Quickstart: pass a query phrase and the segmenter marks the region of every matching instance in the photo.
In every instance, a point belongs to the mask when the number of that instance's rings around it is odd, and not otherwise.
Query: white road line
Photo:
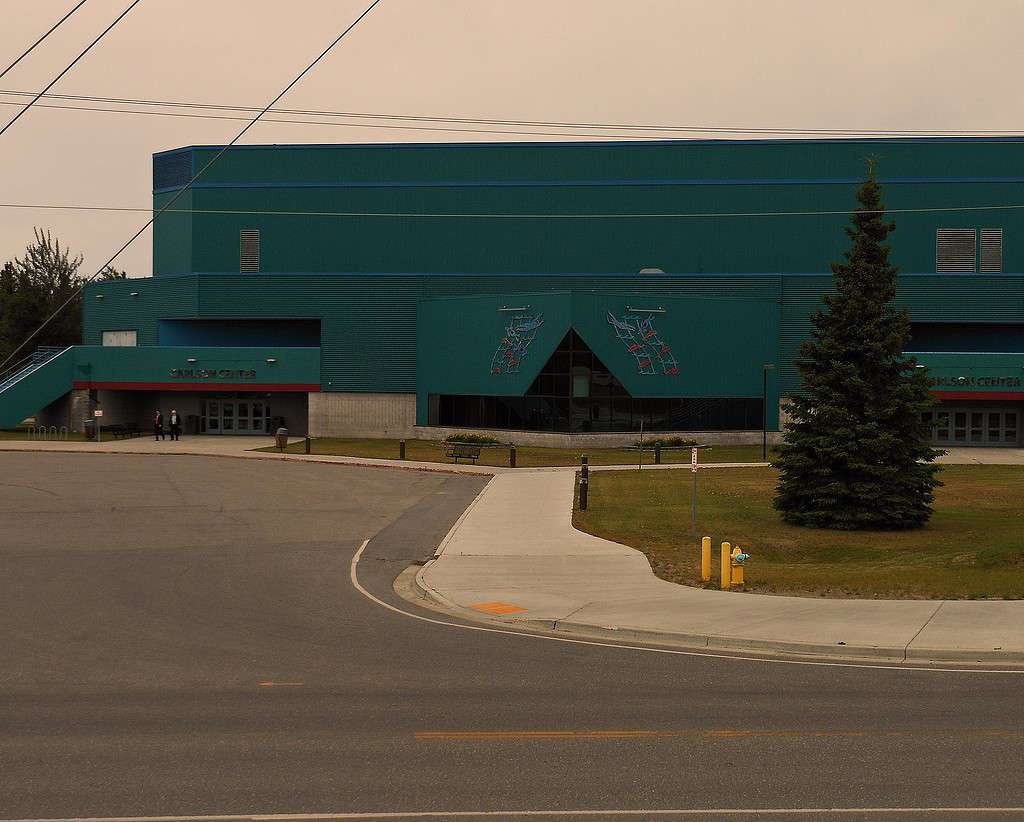
[[[808,816],[825,814],[838,815],[867,814],[884,815],[929,814],[933,815],[1002,814],[1024,812],[1024,807],[894,807],[890,808],[866,807],[862,808],[727,808],[568,810],[439,811],[282,814],[98,817],[0,819],[1,822],[324,822],[352,820],[442,818],[589,817],[602,816]]]
[[[670,655],[773,664],[913,672],[952,673],[970,675],[984,674],[988,675],[995,674],[1018,676],[1024,675],[1024,669],[1013,670],[944,668],[897,665],[885,665],[756,657],[662,648],[561,637],[516,630],[461,624],[424,616],[400,609],[378,598],[365,589],[358,580],[357,573],[358,562],[371,539],[365,539],[353,557],[350,566],[350,576],[353,586],[365,597],[384,608],[407,617],[429,623],[464,630],[508,635],[516,637],[606,648],[612,648]]]

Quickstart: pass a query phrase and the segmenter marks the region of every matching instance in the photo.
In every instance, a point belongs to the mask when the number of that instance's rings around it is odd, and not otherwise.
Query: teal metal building
[[[795,361],[812,313],[832,286],[828,262],[840,259],[847,241],[843,230],[868,162],[874,161],[895,225],[891,255],[901,272],[898,298],[913,317],[912,352],[929,368],[939,403],[932,415],[934,440],[945,445],[1019,445],[1024,386],[1024,138],[921,138],[882,140],[721,141],[248,146],[228,150],[154,226],[152,278],[90,284],[84,293],[84,345],[42,354],[0,384],[0,427],[35,413],[42,422],[78,428],[98,408],[105,423],[146,426],[156,408],[179,411],[197,434],[265,434],[282,423],[297,435],[441,437],[454,429],[496,430],[518,442],[628,442],[638,430],[698,434],[711,441],[760,440],[762,427],[777,432],[785,396],[801,390]],[[153,208],[163,207],[220,149],[204,145],[159,153],[153,160]]]

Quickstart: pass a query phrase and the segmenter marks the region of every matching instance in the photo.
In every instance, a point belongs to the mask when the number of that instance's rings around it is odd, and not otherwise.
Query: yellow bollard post
[[[731,582],[732,586],[742,586],[744,583],[744,568],[743,563],[735,559],[744,553],[738,545],[731,551]]]
[[[729,542],[723,542],[721,545],[721,577],[720,588],[727,591],[730,587],[731,575],[731,547]]]
[[[704,536],[701,541],[701,580],[705,583],[710,582],[712,573],[712,539],[708,536]]]

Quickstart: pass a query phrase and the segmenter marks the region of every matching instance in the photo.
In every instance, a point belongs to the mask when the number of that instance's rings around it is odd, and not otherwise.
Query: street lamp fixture
[[[768,372],[776,367],[774,363],[764,363],[762,368],[763,380],[762,405],[762,461],[767,462],[767,390]]]

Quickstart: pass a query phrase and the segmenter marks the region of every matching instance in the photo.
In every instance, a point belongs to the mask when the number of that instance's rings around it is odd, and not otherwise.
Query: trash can
[[[83,431],[87,440],[95,440],[96,434],[96,423],[95,419],[85,419]]]
[[[191,414],[186,416],[185,433],[189,435],[198,435],[200,431],[200,420],[199,415]]]
[[[276,429],[275,439],[277,447],[282,451],[288,446],[288,428],[280,427]]]

